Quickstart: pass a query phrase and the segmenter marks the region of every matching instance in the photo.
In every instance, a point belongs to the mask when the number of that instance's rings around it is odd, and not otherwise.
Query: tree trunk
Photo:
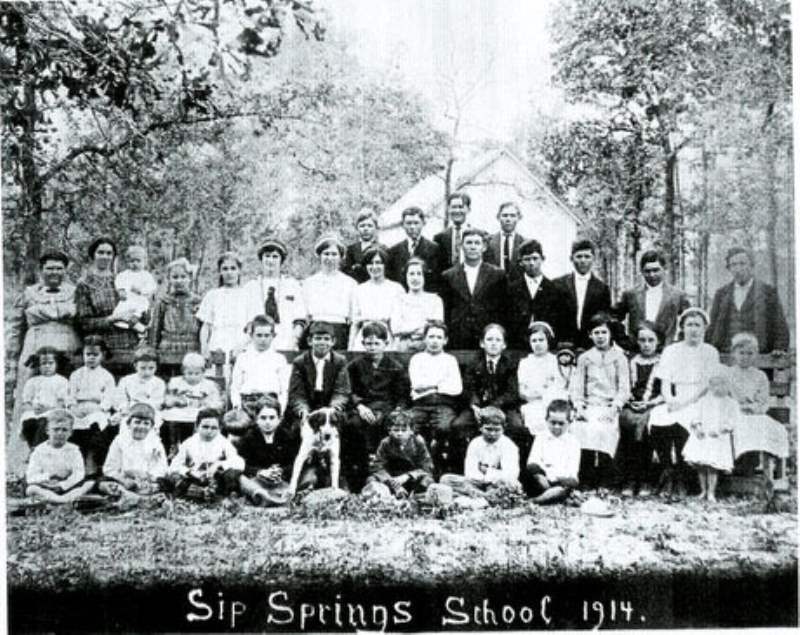
[[[451,152],[451,156],[448,158],[445,172],[444,187],[443,212],[443,228],[447,228],[449,222],[448,207],[448,200],[452,190],[452,182],[451,184],[453,167],[455,160]]]
[[[38,115],[34,82],[25,82],[23,86],[24,104],[23,108],[22,131],[20,138],[21,197],[23,214],[26,220],[27,239],[25,249],[25,284],[33,284],[38,279],[38,262],[41,251],[42,235],[42,219],[43,213],[42,190],[43,186],[34,156],[36,141],[36,122]]]
[[[766,177],[767,195],[767,212],[769,220],[767,227],[767,249],[769,256],[769,273],[772,286],[778,286],[778,242],[775,234],[781,230],[781,226],[776,189],[777,185],[775,146],[772,142],[772,138],[766,138],[763,156],[764,172]]]
[[[677,220],[675,213],[675,175],[677,160],[677,156],[670,151],[666,155],[664,167],[665,190],[664,199],[664,214],[666,225],[666,233],[665,250],[668,261],[670,281],[674,284],[677,282],[681,263],[680,259]],[[664,143],[669,149],[669,140]]]

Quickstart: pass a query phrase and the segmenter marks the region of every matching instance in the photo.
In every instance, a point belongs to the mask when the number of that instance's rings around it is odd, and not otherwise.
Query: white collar
[[[480,261],[479,261],[477,265],[469,265],[465,260],[463,264],[463,265],[465,269],[470,269],[474,271],[478,270],[482,264],[482,260]]]
[[[662,280],[659,284],[655,286],[651,286],[646,283],[645,284],[645,290],[646,292],[655,291],[663,291],[664,285],[664,281]]]
[[[586,274],[581,274],[574,270],[573,273],[574,276],[576,281],[579,280],[583,281],[588,282],[592,275],[592,272],[590,271]]]
[[[331,352],[327,353],[324,357],[320,358],[316,357],[312,351],[311,356],[313,361],[315,365],[317,365],[323,362],[327,362],[330,361],[331,357]]]
[[[752,285],[754,278],[751,277],[747,282],[743,284],[739,284],[735,282],[735,287],[737,287],[740,289],[747,289]]]
[[[529,274],[525,273],[524,272],[524,276],[526,280],[529,284],[532,283],[540,284],[543,278],[543,274],[541,273],[537,276],[532,278]]]
[[[495,356],[497,357],[492,357],[487,354],[485,354],[485,358],[487,362],[492,361],[496,364],[500,361],[502,354]]]

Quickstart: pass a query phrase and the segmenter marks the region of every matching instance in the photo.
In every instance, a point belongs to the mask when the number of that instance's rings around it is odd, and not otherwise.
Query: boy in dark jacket
[[[347,366],[351,388],[350,401],[353,409],[342,432],[343,467],[348,476],[348,482],[354,491],[360,489],[366,479],[368,468],[368,454],[374,454],[380,440],[385,434],[384,418],[398,406],[407,403],[411,391],[407,373],[400,363],[384,354],[388,344],[389,334],[387,327],[382,322],[369,322],[362,327],[361,336],[366,353],[351,361]]]
[[[412,493],[424,492],[433,481],[433,462],[422,435],[414,433],[411,417],[400,410],[390,415],[389,434],[379,445],[369,481],[384,484],[397,498],[403,498]]]
[[[325,322],[314,322],[309,329],[309,350],[296,357],[293,361],[288,395],[287,420],[292,422],[291,436],[299,438],[300,429],[310,413],[321,408],[331,408],[344,414],[348,404],[351,390],[349,376],[346,370],[347,359],[342,355],[333,351],[335,340],[333,325]]]
[[[517,375],[517,364],[505,353],[506,345],[506,330],[498,324],[488,324],[483,332],[480,344],[482,353],[476,363],[464,371],[464,393],[468,401],[468,409],[462,412],[454,422],[451,440],[451,464],[457,471],[463,463],[467,443],[479,433],[477,413],[482,407],[493,406],[505,412],[505,433],[520,449],[523,456],[530,447],[530,435],[525,427],[519,409],[520,402]]]

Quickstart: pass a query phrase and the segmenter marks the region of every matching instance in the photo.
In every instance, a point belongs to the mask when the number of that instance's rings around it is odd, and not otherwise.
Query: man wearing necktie
[[[500,225],[500,231],[492,235],[489,240],[489,246],[484,257],[485,261],[500,267],[505,271],[510,281],[517,279],[521,276],[521,269],[519,265],[519,248],[527,240],[516,231],[516,227],[522,216],[521,210],[516,203],[509,201],[501,204],[496,215]]]
[[[441,252],[437,244],[422,236],[422,231],[425,224],[425,213],[418,207],[409,207],[402,211],[402,225],[407,237],[391,247],[388,251],[388,257],[386,267],[386,277],[391,280],[400,283],[407,289],[405,274],[406,265],[411,257],[416,256],[423,259],[426,265],[425,278],[425,291],[436,292],[442,267],[442,261]]]
[[[463,253],[461,249],[464,229],[467,229],[466,218],[470,210],[471,200],[468,194],[461,192],[450,194],[447,201],[448,207],[447,211],[450,227],[435,235],[434,242],[439,246],[445,262],[450,266],[454,266],[463,262]]]

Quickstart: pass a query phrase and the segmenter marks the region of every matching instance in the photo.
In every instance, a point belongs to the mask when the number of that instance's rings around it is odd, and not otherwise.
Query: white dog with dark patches
[[[338,414],[333,408],[322,408],[311,413],[301,425],[301,439],[300,448],[294,462],[289,488],[290,497],[294,495],[297,489],[303,469],[309,459],[315,459],[325,463],[330,471],[331,487],[338,490],[340,486],[340,439],[338,427]]]

